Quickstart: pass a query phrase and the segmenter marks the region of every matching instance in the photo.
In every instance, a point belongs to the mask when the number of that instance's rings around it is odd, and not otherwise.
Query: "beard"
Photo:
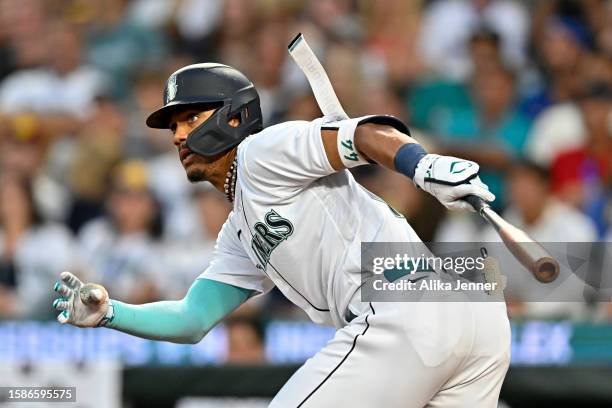
[[[200,182],[205,180],[205,173],[200,169],[193,169],[187,172],[187,176],[188,180],[192,183]]]

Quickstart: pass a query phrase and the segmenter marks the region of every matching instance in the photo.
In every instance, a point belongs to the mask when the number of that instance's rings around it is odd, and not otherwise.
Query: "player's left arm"
[[[194,344],[200,341],[218,322],[248,299],[253,294],[251,290],[203,278],[197,279],[192,285],[183,299],[179,300],[153,302],[140,305],[129,304],[109,299],[108,293],[103,286],[90,283],[86,285],[70,272],[63,272],[53,289],[61,296],[53,302],[53,306],[61,312],[58,316],[58,321],[63,324],[67,323],[80,327],[107,327],[146,339],[160,340],[178,343]]]
[[[416,185],[433,195],[447,208],[473,210],[469,204],[461,199],[468,195],[475,195],[487,201],[492,201],[496,198],[478,176],[480,166],[474,162],[453,157],[428,154],[409,134],[408,128],[399,120],[388,116],[374,116],[337,121],[333,126],[326,126],[321,129],[322,142],[330,164],[337,171],[346,168],[369,163],[377,163],[405,175],[413,180]]]

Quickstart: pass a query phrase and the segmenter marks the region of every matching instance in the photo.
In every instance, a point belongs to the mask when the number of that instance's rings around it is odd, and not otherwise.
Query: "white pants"
[[[367,305],[368,310],[353,320],[350,324],[339,330],[326,346],[300,368],[277,394],[270,406],[276,408],[308,407],[323,408],[361,407],[365,408],[454,407],[496,407],[502,383],[509,365],[510,351],[510,330],[504,303],[437,303],[410,303],[372,303]]]

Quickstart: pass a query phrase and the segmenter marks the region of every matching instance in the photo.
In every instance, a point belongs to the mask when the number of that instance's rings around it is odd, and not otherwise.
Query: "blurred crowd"
[[[266,125],[288,120],[317,118],[321,114],[304,77],[288,56],[286,46],[298,32],[304,33],[325,66],[348,115],[391,114],[402,118],[429,151],[475,160],[481,165],[482,177],[497,197],[494,207],[541,242],[576,241],[612,241],[612,0],[553,0],[533,2],[514,0],[97,0],[0,0],[0,318],[52,318],[50,288],[61,270],[75,271],[85,279],[105,284],[114,298],[136,303],[180,297],[210,261],[217,233],[232,207],[208,184],[189,185],[168,132],[146,128],[144,117],[161,105],[165,78],[177,68],[193,62],[218,61],[237,67],[253,80],[260,94]],[[424,241],[477,241],[491,233],[477,216],[446,212],[434,199],[416,190],[407,178],[373,165],[354,171],[360,182],[404,214]],[[266,314],[292,316],[298,313],[274,294],[264,301]],[[231,327],[250,328],[254,341],[260,341],[249,311]]]

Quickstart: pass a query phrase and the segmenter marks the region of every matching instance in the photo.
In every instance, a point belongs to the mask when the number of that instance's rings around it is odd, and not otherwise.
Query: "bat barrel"
[[[532,239],[523,231],[517,228],[505,220],[494,211],[490,207],[485,201],[476,196],[471,195],[464,198],[468,203],[496,229],[506,246],[518,261],[530,271],[538,281],[545,283],[553,282],[558,276],[560,269],[559,263],[538,243]]]

